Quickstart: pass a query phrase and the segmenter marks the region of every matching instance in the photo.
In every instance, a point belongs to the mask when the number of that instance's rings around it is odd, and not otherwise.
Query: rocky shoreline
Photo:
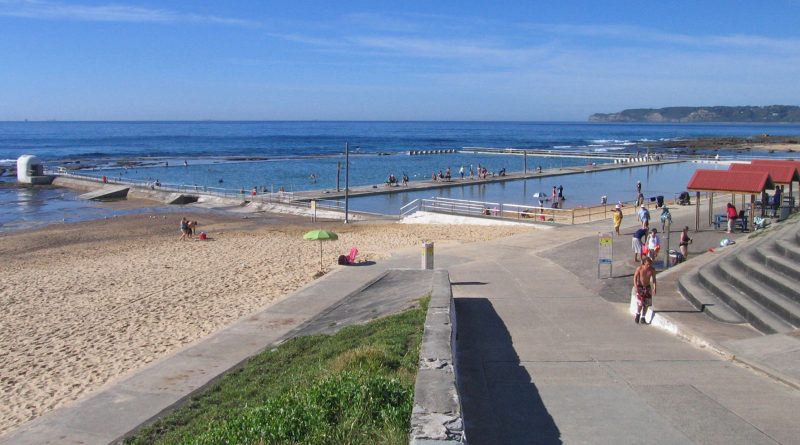
[[[681,149],[691,152],[699,150],[709,150],[716,151],[723,150],[754,151],[781,152],[791,152],[800,151],[800,135],[794,136],[775,136],[763,134],[749,137],[715,137],[677,140],[645,142],[639,145],[643,148],[656,150],[663,149]]]

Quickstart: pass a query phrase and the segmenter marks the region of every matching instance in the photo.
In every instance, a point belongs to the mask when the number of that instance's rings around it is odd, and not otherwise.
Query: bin
[[[792,210],[792,206],[787,204],[781,205],[779,219],[780,221],[787,219],[790,215]]]

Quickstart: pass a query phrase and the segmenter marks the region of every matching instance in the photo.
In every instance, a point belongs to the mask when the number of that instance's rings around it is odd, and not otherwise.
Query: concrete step
[[[199,196],[195,194],[194,195],[190,194],[178,193],[171,193],[165,201],[167,204],[174,205],[183,205],[198,202]]]
[[[775,242],[774,245],[775,248],[781,256],[793,262],[800,263],[800,247],[794,245],[790,243],[780,242]]]
[[[761,265],[757,264],[745,255],[737,255],[729,261],[724,261],[719,264],[720,270],[728,279],[730,283],[764,307],[768,309],[788,323],[794,326],[800,326],[800,301],[796,300],[798,294],[786,283],[786,279],[781,277],[777,274],[772,274]],[[792,293],[784,292],[786,286]]]
[[[78,196],[82,199],[93,200],[105,200],[126,198],[131,187],[126,186],[104,185],[104,186],[96,190]]]
[[[748,322],[744,318],[708,289],[704,287],[700,281],[697,273],[685,274],[678,280],[677,285],[679,292],[700,311],[703,312],[711,318],[722,322],[739,324]]]
[[[761,264],[767,269],[782,276],[791,282],[800,281],[800,264],[787,258],[782,255],[774,243],[767,243],[753,251],[754,260]],[[793,285],[792,288],[797,287]]]
[[[748,322],[754,327],[765,334],[788,332],[795,328],[775,314],[762,306],[731,284],[720,268],[717,262],[701,267],[698,271],[699,282],[706,288],[736,311]]]

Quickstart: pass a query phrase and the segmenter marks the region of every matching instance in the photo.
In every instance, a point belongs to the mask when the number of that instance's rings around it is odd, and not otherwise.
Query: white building
[[[17,161],[17,179],[19,183],[36,184],[48,184],[52,182],[53,177],[44,175],[44,167],[41,161],[34,155],[21,155]]]

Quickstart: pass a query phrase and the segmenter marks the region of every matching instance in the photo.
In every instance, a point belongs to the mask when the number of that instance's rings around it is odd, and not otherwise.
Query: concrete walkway
[[[643,443],[718,444],[800,443],[800,391],[655,327],[635,324],[628,310],[633,269],[629,230],[615,242],[615,280],[596,280],[597,231],[608,231],[608,222],[523,235],[479,245],[466,246],[437,259],[437,266],[449,268],[458,318],[458,372],[468,444],[580,443],[639,444]],[[691,315],[695,332],[734,339],[748,338],[770,343],[747,325],[726,325],[712,321],[681,300],[667,282],[661,282],[653,304],[658,311],[676,303],[680,307],[669,315]],[[692,235],[694,253],[718,243],[726,234],[712,231]],[[689,209],[673,209],[675,229],[694,216]]]

